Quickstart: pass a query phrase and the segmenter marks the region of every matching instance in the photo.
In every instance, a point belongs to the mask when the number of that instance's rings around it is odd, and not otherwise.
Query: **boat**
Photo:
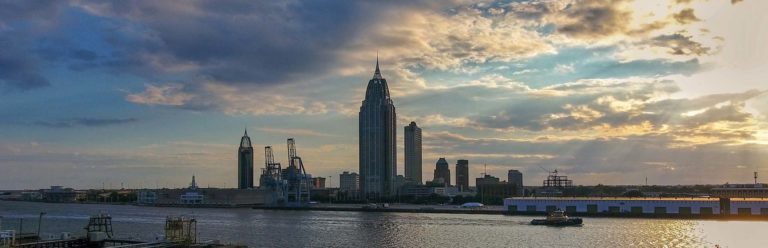
[[[538,225],[559,226],[578,226],[582,225],[582,218],[571,218],[567,216],[563,210],[558,209],[553,211],[548,215],[546,219],[535,219],[531,221],[531,225]]]

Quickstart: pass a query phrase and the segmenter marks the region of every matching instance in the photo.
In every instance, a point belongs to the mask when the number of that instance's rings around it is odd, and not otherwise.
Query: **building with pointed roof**
[[[241,139],[240,145],[238,149],[238,182],[237,184],[239,189],[246,189],[253,188],[253,179],[254,175],[253,166],[253,155],[254,157],[253,149],[250,138],[247,133],[247,129],[246,129]]]
[[[397,175],[396,136],[396,116],[395,109],[386,81],[381,74],[377,57],[375,72],[372,79],[368,81],[365,97],[360,108],[359,117],[359,156],[360,190],[363,198],[375,200],[394,196],[396,192],[395,185],[395,179]]]

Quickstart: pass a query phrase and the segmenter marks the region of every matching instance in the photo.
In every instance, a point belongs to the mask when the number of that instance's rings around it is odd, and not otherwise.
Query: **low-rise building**
[[[44,189],[40,190],[42,195],[42,200],[48,202],[77,202],[78,196],[78,192],[71,188],[65,188],[62,186],[51,186],[50,189]]]

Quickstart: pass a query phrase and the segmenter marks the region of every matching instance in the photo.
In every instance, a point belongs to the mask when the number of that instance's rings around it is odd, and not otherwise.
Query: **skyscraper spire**
[[[381,73],[379,67],[378,51],[377,50],[376,66],[374,75],[374,79],[382,79]]]
[[[245,129],[244,136],[248,136],[247,133],[247,126]]]

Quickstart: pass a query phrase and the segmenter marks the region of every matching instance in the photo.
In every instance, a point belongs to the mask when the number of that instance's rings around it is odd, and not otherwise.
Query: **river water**
[[[583,227],[552,227],[527,225],[532,217],[491,215],[398,213],[255,210],[251,209],[210,209],[164,208],[110,205],[60,204],[0,201],[0,214],[3,218],[2,229],[18,229],[19,218],[24,218],[24,232],[36,232],[39,212],[46,212],[42,220],[42,233],[56,235],[66,231],[81,236],[90,215],[105,211],[112,216],[115,235],[120,238],[132,237],[150,241],[163,232],[165,216],[190,215],[197,217],[199,240],[219,240],[223,242],[247,245],[251,247],[713,247],[717,244],[723,247],[768,247],[768,222],[756,221],[682,220],[661,219],[585,218]]]

